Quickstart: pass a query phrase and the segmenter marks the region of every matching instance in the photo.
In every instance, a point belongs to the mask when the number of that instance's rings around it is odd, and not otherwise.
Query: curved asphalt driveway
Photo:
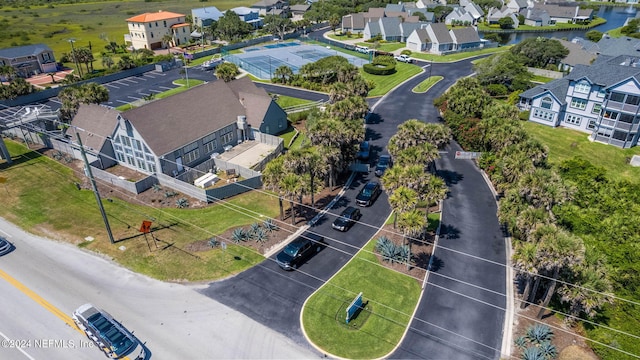
[[[391,358],[406,359],[410,358],[433,359],[499,359],[504,319],[506,277],[504,264],[506,260],[504,237],[497,219],[495,198],[472,160],[455,160],[454,155],[456,150],[461,150],[457,143],[453,142],[437,162],[438,174],[446,180],[450,191],[443,208],[441,235],[424,295],[407,335]],[[374,111],[379,117],[377,124],[371,126],[382,140],[394,133],[397,125],[408,119],[415,118],[428,122],[439,122],[438,112],[433,106],[434,94],[441,94],[459,78],[471,73],[470,60],[451,64],[433,64],[432,75],[444,75],[444,80],[435,85],[427,94],[413,94],[410,89],[429,76],[429,71],[407,82],[385,97]]]

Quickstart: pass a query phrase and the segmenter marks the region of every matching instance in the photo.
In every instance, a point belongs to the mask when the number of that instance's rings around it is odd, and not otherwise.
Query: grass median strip
[[[377,237],[368,243],[356,257],[309,299],[305,305],[302,319],[304,330],[314,344],[330,354],[344,358],[377,358],[388,354],[399,342],[409,322],[420,295],[420,281],[406,275],[395,272],[378,264],[378,258],[373,252]],[[359,292],[363,293],[365,308],[348,326],[345,322],[346,308]]]
[[[426,79],[412,89],[413,92],[418,93],[423,93],[427,92],[430,88],[438,82],[444,78],[441,76],[433,76]]]

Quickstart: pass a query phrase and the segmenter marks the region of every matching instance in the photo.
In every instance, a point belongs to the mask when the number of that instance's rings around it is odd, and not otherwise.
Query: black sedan
[[[365,184],[356,197],[356,203],[360,206],[368,207],[373,204],[381,192],[381,185],[377,182],[369,182]]]
[[[322,249],[322,245],[324,241],[323,237],[316,234],[306,233],[300,236],[287,245],[276,257],[277,264],[284,270],[291,270],[296,269],[303,263],[316,253]]]
[[[342,213],[332,224],[332,228],[343,232],[347,231],[353,224],[361,218],[361,214],[360,210],[354,207],[348,206]]]
[[[383,175],[387,168],[393,167],[392,166],[392,160],[390,155],[381,155],[375,168],[375,175],[379,177]]]

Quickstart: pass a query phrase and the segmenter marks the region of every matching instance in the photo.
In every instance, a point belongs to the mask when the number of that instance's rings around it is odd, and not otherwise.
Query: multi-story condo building
[[[125,43],[131,43],[132,49],[157,49],[189,43],[191,32],[190,24],[185,21],[186,15],[164,11],[160,11],[153,13],[145,13],[127,19],[128,25],[129,33],[125,35]]]
[[[561,126],[590,133],[590,139],[622,148],[637,146],[640,134],[640,57],[618,56],[614,57],[602,55],[591,66],[576,65],[573,71],[565,77],[523,92],[520,96],[519,107],[523,110],[530,110],[529,121],[555,127]]]

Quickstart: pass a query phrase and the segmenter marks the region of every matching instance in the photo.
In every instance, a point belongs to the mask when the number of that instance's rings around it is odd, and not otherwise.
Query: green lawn
[[[284,109],[287,108],[294,106],[313,103],[314,101],[303,99],[297,98],[281,95],[280,94],[277,98],[276,102],[280,107]]]
[[[487,48],[475,51],[463,52],[456,53],[447,55],[439,55],[417,52],[412,52],[411,57],[437,63],[440,62],[450,62],[457,61],[473,57],[487,54],[491,54],[495,53],[509,50],[513,45],[504,46],[493,48]]]
[[[534,75],[531,80],[531,81],[539,84],[542,83],[547,83],[551,81],[555,80],[555,79],[538,75]]]
[[[523,125],[527,132],[547,146],[549,149],[549,162],[555,164],[575,156],[581,156],[588,160],[597,166],[601,166],[607,169],[607,175],[613,179],[624,179],[635,182],[640,181],[640,167],[633,167],[628,164],[628,160],[633,155],[640,155],[640,147],[634,147],[630,149],[622,149],[609,145],[588,141],[588,134],[565,128],[555,128],[527,121]]]
[[[175,202],[180,196],[165,199],[165,188],[157,193],[157,203],[164,202],[170,207],[160,208],[141,206],[130,196],[131,202],[121,201],[108,192],[102,192],[104,206],[116,241],[115,245],[110,245],[92,190],[77,190],[75,183],[82,181],[70,169],[49,158],[28,150],[21,144],[6,139],[7,145],[15,163],[10,168],[0,162],[0,176],[7,178],[3,191],[0,215],[30,232],[74,243],[108,257],[134,271],[162,280],[186,280],[193,281],[210,280],[228,276],[251,267],[263,260],[263,256],[246,247],[234,245],[231,239],[217,239],[228,242],[226,253],[218,248],[206,251],[195,252],[188,250],[187,244],[199,241],[205,241],[213,236],[221,234],[230,227],[249,224],[262,221],[264,217],[258,219],[232,210],[224,204],[195,209],[176,209]],[[240,209],[250,208],[256,213],[269,217],[278,217],[278,199],[261,192],[249,192],[224,201]],[[159,240],[157,249],[149,236],[151,251],[138,230],[142,220],[152,220],[155,237]],[[96,240],[88,242],[83,239],[90,235]],[[117,248],[121,245],[127,247],[123,252]]]
[[[355,258],[306,302],[303,309],[302,322],[304,330],[311,341],[325,351],[338,357],[356,359],[379,358],[387,354],[396,346],[409,323],[410,318],[417,303],[420,292],[420,282],[413,278],[390,270],[378,264],[378,258],[372,253],[376,240],[371,240]],[[359,292],[363,292],[363,297],[366,307],[350,325],[345,324],[346,308]]]
[[[364,72],[364,70],[360,69],[360,73],[366,80],[375,81],[376,87],[369,92],[368,96],[371,97],[382,96],[404,81],[423,71],[423,69],[418,66],[411,64],[402,63],[398,62],[396,66],[396,73],[389,75],[375,75]]]
[[[426,79],[412,89],[413,92],[418,93],[422,93],[426,92],[434,85],[438,82],[442,80],[444,78],[441,76],[433,76]]]

